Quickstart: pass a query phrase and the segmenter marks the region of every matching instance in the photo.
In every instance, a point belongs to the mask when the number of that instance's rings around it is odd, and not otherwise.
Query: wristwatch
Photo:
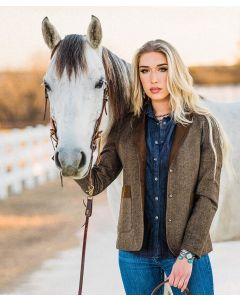
[[[185,257],[187,259],[188,263],[193,263],[194,259],[195,259],[195,255],[190,252],[190,251],[183,249],[180,251],[179,257],[178,255],[177,259],[181,260]]]

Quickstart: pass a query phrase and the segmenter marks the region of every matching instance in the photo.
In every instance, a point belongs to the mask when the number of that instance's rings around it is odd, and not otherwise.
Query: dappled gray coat
[[[186,249],[196,254],[197,258],[212,251],[212,244],[209,232],[212,221],[218,206],[220,177],[222,165],[222,155],[220,145],[219,134],[215,125],[213,125],[213,139],[216,149],[218,158],[215,181],[213,180],[214,168],[214,156],[209,139],[209,129],[206,117],[193,113],[188,118],[193,117],[193,123],[186,126],[177,123],[170,154],[167,187],[166,212],[166,234],[168,246],[176,257],[182,249]],[[109,186],[123,169],[123,183],[118,224],[117,249],[132,251],[140,250],[143,242],[144,226],[144,193],[146,157],[145,126],[146,117],[144,112],[140,117],[132,118],[130,113],[109,135],[107,141],[101,153],[101,158],[99,164],[95,164],[92,170],[93,182],[95,187],[94,195],[98,194]],[[75,180],[86,193],[88,184],[88,176],[81,179]]]

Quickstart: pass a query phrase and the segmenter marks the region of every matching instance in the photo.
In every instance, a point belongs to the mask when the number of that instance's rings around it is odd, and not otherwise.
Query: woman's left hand
[[[167,278],[168,280],[169,278],[169,283],[170,285],[180,289],[182,293],[186,288],[188,284],[188,282],[191,276],[192,270],[192,264],[190,263],[188,263],[187,259],[184,257],[182,260],[176,259],[176,261],[173,266],[172,270],[170,274]]]

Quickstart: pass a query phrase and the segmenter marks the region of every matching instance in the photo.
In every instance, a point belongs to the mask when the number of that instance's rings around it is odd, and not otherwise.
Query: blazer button
[[[173,172],[173,169],[168,170],[171,172]]]
[[[174,196],[171,194],[169,194],[170,199],[172,197]]]
[[[173,220],[169,219],[167,220],[170,222]]]

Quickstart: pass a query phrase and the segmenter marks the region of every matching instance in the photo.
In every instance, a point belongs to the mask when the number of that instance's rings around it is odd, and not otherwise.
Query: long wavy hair
[[[185,125],[192,123],[192,120],[187,119],[186,115],[190,113],[194,113],[205,116],[208,122],[209,128],[209,137],[211,146],[214,153],[215,160],[214,179],[215,179],[217,160],[217,154],[215,146],[213,142],[213,126],[218,129],[223,164],[225,165],[229,178],[232,179],[236,174],[230,159],[231,156],[232,146],[227,136],[220,123],[206,107],[201,102],[200,97],[193,86],[193,80],[188,69],[183,62],[180,56],[174,47],[164,40],[157,39],[155,40],[149,41],[136,51],[132,63],[132,80],[133,84],[132,93],[132,107],[133,115],[139,117],[143,109],[144,104],[149,100],[144,97],[144,91],[140,80],[139,71],[139,61],[142,54],[150,52],[158,52],[164,54],[166,57],[168,65],[167,88],[169,92],[170,96],[171,115],[175,122]]]

